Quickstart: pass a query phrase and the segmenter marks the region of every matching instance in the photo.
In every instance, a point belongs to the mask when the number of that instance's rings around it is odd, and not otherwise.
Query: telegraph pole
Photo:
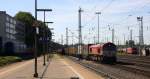
[[[108,25],[109,29],[112,33],[112,43],[114,43],[115,32],[114,28],[114,26],[111,30],[110,25]]]
[[[113,27],[112,32],[112,43],[114,43],[114,33],[115,31]]]
[[[139,30],[139,39],[140,45],[144,45],[143,30],[143,17],[137,17],[137,19],[140,23],[139,24],[140,28],[139,26],[140,29]]]
[[[143,31],[143,16],[141,17],[137,17],[137,21],[139,21],[139,51],[140,57],[142,55],[142,51],[141,50],[144,44]]]
[[[73,32],[70,30],[69,30],[72,35],[70,36],[72,40],[72,47],[74,43],[74,36],[75,38],[74,33],[75,32]]]
[[[44,32],[43,32],[44,34],[44,38],[43,47],[43,61],[44,59],[43,65],[45,66],[46,65],[45,60],[45,54],[46,50],[45,52],[46,48],[45,44],[46,46],[45,41],[46,34],[44,33],[45,32],[46,32],[45,19],[45,10],[44,12]]]
[[[126,41],[125,34],[123,34],[124,38],[124,45],[126,45]]]
[[[34,50],[35,48],[34,55],[35,60],[34,67],[34,77],[38,78],[36,77],[38,77],[37,68],[37,38],[36,33],[38,28],[36,27],[35,26],[35,31],[36,31],[34,36],[35,42]],[[37,21],[37,10],[36,12],[37,8],[37,0],[35,0],[35,21]]]
[[[127,52],[127,47],[126,42],[126,38],[125,34],[123,34],[124,38],[124,48],[126,49],[125,52]]]
[[[96,13],[98,16],[98,35],[97,33],[98,40],[97,38],[98,42],[99,43],[100,43],[99,40],[99,14],[100,16],[101,12],[96,12]]]
[[[66,28],[66,43],[67,49],[68,47],[68,28]],[[69,51],[68,53],[68,48],[66,54],[67,53],[68,55]]]
[[[130,33],[130,40],[132,40],[132,32],[133,32],[131,28]]]
[[[72,34],[71,38],[72,36],[72,47],[74,43],[74,34],[75,33],[71,32]]]
[[[90,37],[91,33],[91,30],[89,28],[89,33],[88,33]],[[90,44],[90,38],[88,38],[88,44]]]
[[[74,37],[72,32],[72,47],[74,44]]]
[[[47,62],[49,62],[49,44],[51,44],[47,41],[50,41],[50,38],[48,38],[48,32],[49,30],[53,30],[53,28],[49,28],[51,29],[47,29],[45,33],[46,33],[46,44],[47,42],[46,46],[47,50],[46,48],[47,56]],[[55,22],[45,22],[46,25],[47,23],[46,27],[48,28],[48,24],[51,23],[51,24]]]
[[[78,13],[79,11],[79,40],[78,53],[80,57],[79,56],[79,60],[80,60],[82,52],[81,45],[82,47],[82,32],[81,19],[81,12],[83,12],[83,11],[80,7]]]
[[[63,46],[63,35],[61,35],[61,43]]]
[[[66,28],[66,45],[68,45],[68,28]]]
[[[41,12],[39,11],[44,12],[44,33],[43,32],[44,36],[43,34],[44,38],[43,36],[44,41],[43,46],[43,60],[44,60],[43,64],[45,67],[46,63],[45,58],[45,53],[47,52],[46,49],[47,45],[46,44],[47,39],[46,35],[46,31],[48,31],[45,29],[49,27],[45,26],[46,24],[45,23],[54,23],[52,22],[45,22],[45,12],[49,12],[53,10],[51,9],[36,9],[36,11],[37,11]]]
[[[49,60],[49,42],[50,38],[49,40],[48,35],[49,29],[46,29],[46,47],[47,59],[47,63]],[[48,26],[47,24],[46,26]]]

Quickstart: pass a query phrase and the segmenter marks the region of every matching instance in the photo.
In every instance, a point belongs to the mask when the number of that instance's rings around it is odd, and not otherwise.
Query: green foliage
[[[35,19],[33,18],[35,17],[31,16],[33,15],[27,12],[20,12],[16,14],[15,17],[16,19],[24,23],[25,25],[25,42],[28,47],[32,47],[34,42],[34,32],[35,32],[33,27],[32,26]]]
[[[33,16],[31,16],[33,15],[27,12],[20,12],[16,14],[15,17],[16,19],[24,23],[25,23],[25,42],[28,48],[32,48],[34,44],[34,38],[35,30],[33,26],[32,28],[33,23],[35,20]],[[49,42],[49,44],[52,36],[52,34],[50,30],[43,22],[38,20],[38,22],[37,22],[39,25],[39,34],[37,35],[37,39],[42,38],[48,36],[49,40],[50,38]],[[38,48],[38,52],[41,53],[43,51],[43,47],[41,46],[43,46],[43,42],[41,41],[37,41],[38,43],[37,44]],[[46,36],[43,35],[46,34]]]
[[[4,65],[12,63],[21,61],[22,59],[20,57],[12,56],[7,56],[3,57],[0,57],[0,66],[4,66]]]
[[[15,16],[16,19],[20,21],[25,23],[25,25],[30,26],[32,26],[34,20],[35,20],[33,16],[31,16],[33,15],[27,12],[18,12]]]
[[[52,34],[51,36],[51,32],[49,28],[47,27],[49,26],[45,26],[47,25],[42,22],[43,21],[38,21],[38,22],[40,25],[39,29],[39,33],[38,37],[41,39],[42,38],[49,38],[50,39],[49,41],[42,41],[40,40],[38,44],[38,47],[39,53],[42,52],[40,53],[44,52],[43,47],[44,44],[46,47],[47,43],[50,44],[50,42]],[[45,50],[46,52],[46,48],[45,46]]]

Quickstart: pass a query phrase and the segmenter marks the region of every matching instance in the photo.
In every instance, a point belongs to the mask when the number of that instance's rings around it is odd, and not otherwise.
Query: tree
[[[27,12],[19,12],[15,15],[15,19],[16,19],[24,23],[25,25],[25,42],[28,48],[29,47],[33,47],[34,41],[34,27],[33,29],[32,25],[35,19],[34,18],[31,13]]]
[[[16,19],[24,23],[25,25],[25,42],[28,48],[29,48],[33,47],[34,43],[34,39],[35,29],[32,25],[34,24],[35,20],[36,19],[32,16],[33,15],[28,12],[19,12],[15,15],[15,19]],[[46,26],[43,22],[38,20],[37,22],[39,25],[39,35],[38,33],[37,38],[38,42],[37,40],[38,43],[37,43],[39,55],[41,53],[43,49],[42,44],[43,46],[43,42],[39,40],[39,38],[43,38],[44,37],[44,33],[48,33],[48,38],[49,36],[50,40],[52,35],[51,32],[48,27],[46,27]],[[46,29],[46,32],[45,30]]]

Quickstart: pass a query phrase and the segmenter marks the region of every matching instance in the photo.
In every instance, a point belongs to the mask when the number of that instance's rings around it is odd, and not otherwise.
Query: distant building
[[[21,22],[16,20],[5,12],[6,11],[0,11],[0,47],[3,48],[3,51],[12,52],[21,52],[25,51],[26,47],[25,42],[24,44],[25,40],[25,25]]]

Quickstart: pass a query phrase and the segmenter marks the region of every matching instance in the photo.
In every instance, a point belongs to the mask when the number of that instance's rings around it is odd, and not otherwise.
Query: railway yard
[[[139,56],[139,54],[132,53],[134,52],[138,52],[137,50],[130,48],[130,50],[127,50],[131,53],[125,52],[121,52],[125,54],[123,55],[118,55],[119,51],[117,51],[117,46],[114,44],[109,42],[104,44],[86,45],[81,47],[82,49],[81,55],[80,53],[79,55],[78,48],[70,46],[70,47],[65,48],[65,50],[64,51],[58,50],[58,53],[64,54],[66,58],[68,58],[73,61],[91,70],[100,75],[101,75],[106,78],[115,79],[149,79],[150,77],[150,56]],[[148,51],[147,53],[149,53]]]
[[[2,68],[0,68],[0,79],[40,79],[38,78],[43,79],[149,79],[150,77],[150,64],[149,60],[150,56],[145,57],[141,56],[129,55],[125,55],[117,56],[117,62],[113,63],[103,63],[100,61],[96,61],[84,59],[80,59],[77,57],[66,55],[56,54],[52,54],[50,59],[51,60],[45,63],[48,65],[44,66],[42,64],[43,58],[41,57],[38,58],[38,69],[39,77],[37,78],[32,78],[32,73],[30,72],[33,72],[32,67],[30,68],[31,65],[33,65],[32,60],[16,63],[6,67]]]
[[[150,68],[149,57],[145,57],[133,56],[126,56],[128,57],[124,56],[123,57],[121,56],[118,57],[118,62],[115,64],[102,64],[96,61],[88,61],[86,60],[78,61],[78,59],[73,57],[69,57],[69,59],[73,60],[74,62],[79,63],[79,64],[84,66],[90,69],[91,70],[92,70],[99,74],[104,76],[105,78],[116,79],[149,79],[150,77]]]
[[[0,79],[150,79],[150,26],[150,0],[23,0],[19,2],[19,0],[1,0],[0,11]]]

